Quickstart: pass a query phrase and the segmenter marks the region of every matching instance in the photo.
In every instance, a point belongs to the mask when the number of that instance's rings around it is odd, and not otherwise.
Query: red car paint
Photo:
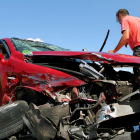
[[[5,38],[3,39],[2,39],[7,45],[11,53],[11,55],[8,59],[4,59],[3,55],[0,52],[0,70],[1,68],[0,77],[0,105],[8,103],[17,86],[20,87],[24,87],[32,89],[42,93],[53,98],[55,98],[56,94],[57,91],[62,90],[68,87],[74,87],[84,85],[87,83],[73,76],[58,70],[42,66],[29,63],[25,62],[24,54],[16,50],[13,44],[10,39],[11,38]],[[120,64],[124,63],[129,65],[130,64],[135,64],[140,65],[140,58],[138,57],[127,55],[110,53],[92,52],[84,52],[62,51],[40,51],[38,52],[32,52],[34,57],[35,56],[39,55],[58,56],[64,56],[70,58],[74,58],[87,60],[101,62],[101,63]],[[8,80],[7,76],[8,77],[15,77],[12,79]],[[13,100],[15,100],[14,97]]]
[[[43,51],[45,52],[33,52],[33,55],[44,55],[59,56],[64,56],[72,58],[82,59],[94,61],[106,61],[104,62],[113,64],[118,63],[133,63],[140,64],[140,58],[135,56],[121,54],[113,53],[96,52],[81,52],[65,51],[61,52],[61,50],[58,54],[58,51],[51,51],[47,52]]]

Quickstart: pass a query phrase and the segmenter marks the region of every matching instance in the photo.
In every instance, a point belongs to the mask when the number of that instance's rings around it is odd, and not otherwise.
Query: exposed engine
[[[86,85],[77,87],[71,87],[57,92],[57,96],[55,100],[50,100],[45,104],[37,107],[34,103],[30,105],[30,110],[26,114],[24,118],[25,123],[34,135],[39,139],[61,139],[65,139],[69,140],[71,137],[75,139],[103,139],[111,139],[118,135],[125,133],[125,131],[132,131],[132,126],[137,125],[139,122],[140,113],[139,108],[139,100],[133,100],[139,97],[139,89],[134,91],[134,88],[137,87],[134,81],[134,77],[132,73],[123,71],[116,72],[111,66],[106,65],[103,67],[98,66],[98,71],[86,63],[87,62],[82,61],[79,65],[80,71],[81,72],[80,78],[87,77],[86,81],[90,81]],[[39,125],[36,118],[32,116],[36,116],[41,121]],[[42,132],[40,133],[34,129],[37,128]],[[76,74],[74,72],[68,71],[68,73]],[[48,128],[43,129],[45,126],[50,128],[48,132]],[[40,125],[46,125],[41,128]],[[35,128],[31,128],[33,124]],[[127,123],[129,119],[131,122]],[[49,126],[44,123],[48,124],[49,122]],[[55,130],[58,129],[59,131]],[[47,134],[49,133],[52,135]]]

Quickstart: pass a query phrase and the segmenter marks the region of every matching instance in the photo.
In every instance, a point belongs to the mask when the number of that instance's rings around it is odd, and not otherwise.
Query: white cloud
[[[35,39],[29,38],[26,40],[36,41],[41,42],[45,42],[39,38]]]

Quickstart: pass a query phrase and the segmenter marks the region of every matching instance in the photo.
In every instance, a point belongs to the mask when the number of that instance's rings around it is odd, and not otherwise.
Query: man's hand
[[[110,50],[107,52],[111,53],[115,53],[114,50]]]
[[[126,49],[128,44],[128,43],[128,41],[125,45]]]
[[[125,45],[126,48],[127,46],[127,45],[129,37],[129,30],[125,30],[124,29],[123,34],[118,44],[114,50],[111,50],[108,52],[112,53],[116,53],[118,51]]]

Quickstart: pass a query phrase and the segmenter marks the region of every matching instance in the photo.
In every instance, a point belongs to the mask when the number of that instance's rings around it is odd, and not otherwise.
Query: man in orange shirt
[[[115,53],[119,50],[125,45],[127,47],[128,43],[130,47],[133,51],[133,55],[138,56],[140,56],[140,18],[132,16],[129,16],[129,12],[125,9],[120,9],[116,14],[117,19],[121,25],[121,33],[123,34],[118,44],[114,50],[110,50],[109,52],[111,53]]]

